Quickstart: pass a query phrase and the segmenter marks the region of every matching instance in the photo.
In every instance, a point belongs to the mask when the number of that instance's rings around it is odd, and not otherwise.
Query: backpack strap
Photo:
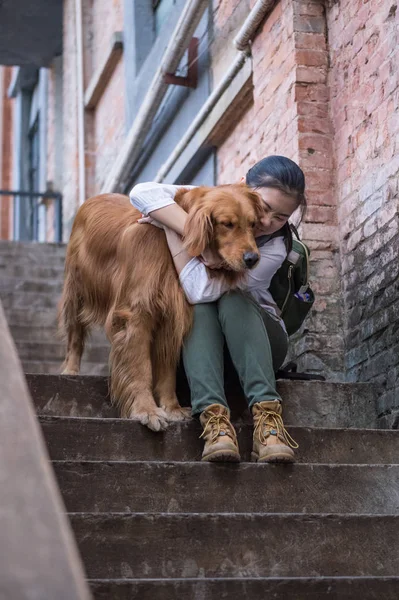
[[[284,237],[284,242],[286,247],[287,255],[291,252],[292,248],[292,234],[291,227],[293,227],[296,234],[298,236],[297,230],[287,222],[282,228],[272,234],[263,235],[256,238],[256,244],[258,248],[263,246],[272,239],[279,237]]]
[[[273,238],[272,234],[268,234],[270,235],[263,235],[256,238],[255,239],[257,247],[259,248],[263,246]]]
[[[297,228],[291,223],[290,222],[291,237],[293,232],[298,241],[300,241],[300,237]]]

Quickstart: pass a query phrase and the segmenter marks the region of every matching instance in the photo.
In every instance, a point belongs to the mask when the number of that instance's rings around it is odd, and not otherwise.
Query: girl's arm
[[[187,213],[178,205],[174,201],[176,191],[180,188],[192,189],[195,186],[179,186],[149,182],[150,183],[142,183],[134,186],[130,193],[130,200],[133,206],[146,216],[150,216],[182,236],[187,217]]]
[[[187,214],[174,200],[176,192],[179,188],[192,189],[196,186],[180,186],[150,182],[138,184],[134,186],[130,193],[130,201],[134,207],[138,209],[145,217],[149,216],[160,224],[169,228],[179,235],[173,242],[181,244],[180,236],[183,236],[187,218]],[[220,257],[216,256],[208,250],[204,250],[203,257],[206,265],[210,268],[217,268],[220,263]],[[181,266],[181,262],[185,259],[188,263],[189,258],[186,253],[184,257],[180,257],[179,262],[179,266],[183,267],[185,263]],[[141,222],[146,222],[146,218],[138,221]]]
[[[150,212],[149,215],[151,218],[155,219],[174,233],[179,234],[179,236],[183,236],[186,221],[188,215],[180,206],[175,203],[175,204],[164,207]]]
[[[186,265],[193,257],[188,254],[184,247],[181,236],[173,230],[168,227],[164,227],[165,232],[168,245],[177,273],[180,275],[181,272]]]
[[[186,251],[180,236],[166,226],[165,231],[167,241],[174,263],[177,272],[188,302],[192,304],[196,304],[216,301],[228,290],[228,286],[216,278],[210,278],[206,266],[197,258],[192,258]]]

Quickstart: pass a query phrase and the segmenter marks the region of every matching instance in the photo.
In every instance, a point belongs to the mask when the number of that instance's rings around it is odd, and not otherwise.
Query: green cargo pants
[[[276,390],[275,372],[283,364],[288,348],[288,338],[280,324],[271,314],[264,310],[247,294],[239,292],[229,292],[215,302],[195,305],[193,329],[184,344],[183,353],[184,366],[191,392],[192,414],[199,414],[212,404],[218,403],[228,407],[224,390],[224,343],[225,341],[232,360],[240,379],[243,390],[250,406],[258,402],[277,399],[282,400]]]

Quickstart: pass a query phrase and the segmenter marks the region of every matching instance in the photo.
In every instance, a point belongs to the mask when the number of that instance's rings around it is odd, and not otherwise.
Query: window
[[[152,4],[154,15],[154,23],[155,35],[157,36],[162,27],[162,25],[166,22],[167,16],[170,11],[176,3],[176,0],[152,0]]]

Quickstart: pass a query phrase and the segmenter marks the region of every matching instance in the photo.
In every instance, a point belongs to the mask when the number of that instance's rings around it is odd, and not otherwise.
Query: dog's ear
[[[184,233],[184,245],[188,252],[193,256],[197,256],[201,254],[210,243],[213,227],[211,217],[211,206],[204,202],[202,202],[190,210],[186,223]]]
[[[245,192],[254,208],[256,215],[258,221],[264,216],[265,206],[263,201],[260,195],[256,192],[247,186],[245,186],[246,188]]]

